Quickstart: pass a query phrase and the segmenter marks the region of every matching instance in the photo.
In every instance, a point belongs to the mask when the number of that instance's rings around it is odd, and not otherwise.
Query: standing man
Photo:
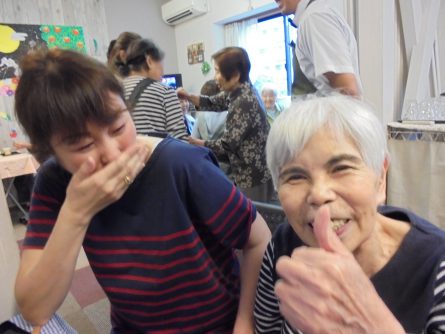
[[[362,87],[359,75],[357,44],[353,33],[344,18],[333,8],[329,0],[275,0],[280,10],[283,15],[295,14],[293,21],[298,28],[298,38],[295,46],[296,62],[294,69],[295,74],[292,89],[292,95],[300,95],[317,92],[323,95],[333,90],[337,90],[344,94],[361,97],[362,93]]]

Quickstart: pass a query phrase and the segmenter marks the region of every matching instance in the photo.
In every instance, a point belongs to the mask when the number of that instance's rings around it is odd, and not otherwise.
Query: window
[[[296,40],[296,29],[291,26],[287,17],[283,17],[280,13],[255,20],[248,20],[238,23],[238,28],[237,32],[238,36],[243,35],[243,37],[238,39],[238,45],[235,40],[228,43],[246,48],[251,62],[251,67],[250,78],[259,92],[264,84],[271,84],[277,89],[278,95],[278,100],[286,105],[290,102],[291,86],[293,78],[292,59],[292,48],[289,46],[290,42]],[[239,30],[243,30],[241,34]]]

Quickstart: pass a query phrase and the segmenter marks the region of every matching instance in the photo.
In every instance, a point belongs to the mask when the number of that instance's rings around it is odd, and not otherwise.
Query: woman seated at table
[[[385,133],[381,124],[368,107],[358,100],[343,96],[332,96],[304,101],[283,112],[274,122],[267,141],[267,159],[278,194],[289,223],[279,227],[267,248],[260,275],[255,308],[256,331],[263,333],[445,333],[445,261],[445,232],[406,209],[384,206],[386,187],[386,175],[389,163]]]

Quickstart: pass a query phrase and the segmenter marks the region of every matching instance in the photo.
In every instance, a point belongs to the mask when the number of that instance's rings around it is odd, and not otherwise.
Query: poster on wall
[[[187,49],[188,60],[188,64],[193,64],[200,63],[204,62],[204,43],[200,42],[201,43],[195,43],[188,46]]]
[[[72,49],[86,54],[85,41],[82,27],[78,26],[48,25],[36,25],[18,24],[0,23],[0,148],[5,147],[11,147],[14,140],[25,141],[23,134],[18,124],[15,119],[13,110],[14,104],[14,96],[18,81],[20,59],[30,51],[40,48],[53,48]]]

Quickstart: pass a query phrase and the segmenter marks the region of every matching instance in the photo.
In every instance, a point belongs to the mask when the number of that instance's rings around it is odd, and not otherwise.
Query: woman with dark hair
[[[269,201],[273,193],[271,178],[266,165],[265,148],[269,127],[264,108],[259,96],[249,79],[250,62],[247,52],[241,47],[228,47],[216,52],[213,56],[215,72],[215,78],[223,92],[214,96],[196,95],[190,94],[183,89],[177,91],[179,96],[188,99],[202,110],[228,110],[226,122],[226,130],[221,138],[214,140],[203,140],[190,137],[189,142],[195,145],[208,147],[214,152],[218,159],[229,161],[233,178],[240,189],[251,199],[265,202]]]
[[[79,250],[83,247],[95,275],[110,301],[113,333],[243,333],[253,333],[253,307],[255,291],[262,255],[271,236],[264,221],[250,201],[222,174],[211,151],[187,144],[169,137],[137,136],[133,122],[124,101],[122,88],[115,76],[103,65],[93,59],[72,51],[59,49],[25,56],[22,66],[22,74],[15,96],[17,117],[30,138],[32,149],[41,161],[48,158],[40,167],[33,192],[29,219],[16,286],[16,298],[25,318],[35,325],[43,325],[58,308],[68,293],[75,270]],[[240,266],[234,249],[241,249],[244,260]]]
[[[161,83],[164,70],[163,63],[164,54],[155,43],[148,39],[140,39],[133,42],[129,47],[126,54],[126,61],[124,67],[129,74],[123,81],[126,99],[133,108],[132,113],[137,132],[144,135],[156,132],[168,133],[175,138],[186,141],[188,136],[180,103],[175,91],[171,88]]]

